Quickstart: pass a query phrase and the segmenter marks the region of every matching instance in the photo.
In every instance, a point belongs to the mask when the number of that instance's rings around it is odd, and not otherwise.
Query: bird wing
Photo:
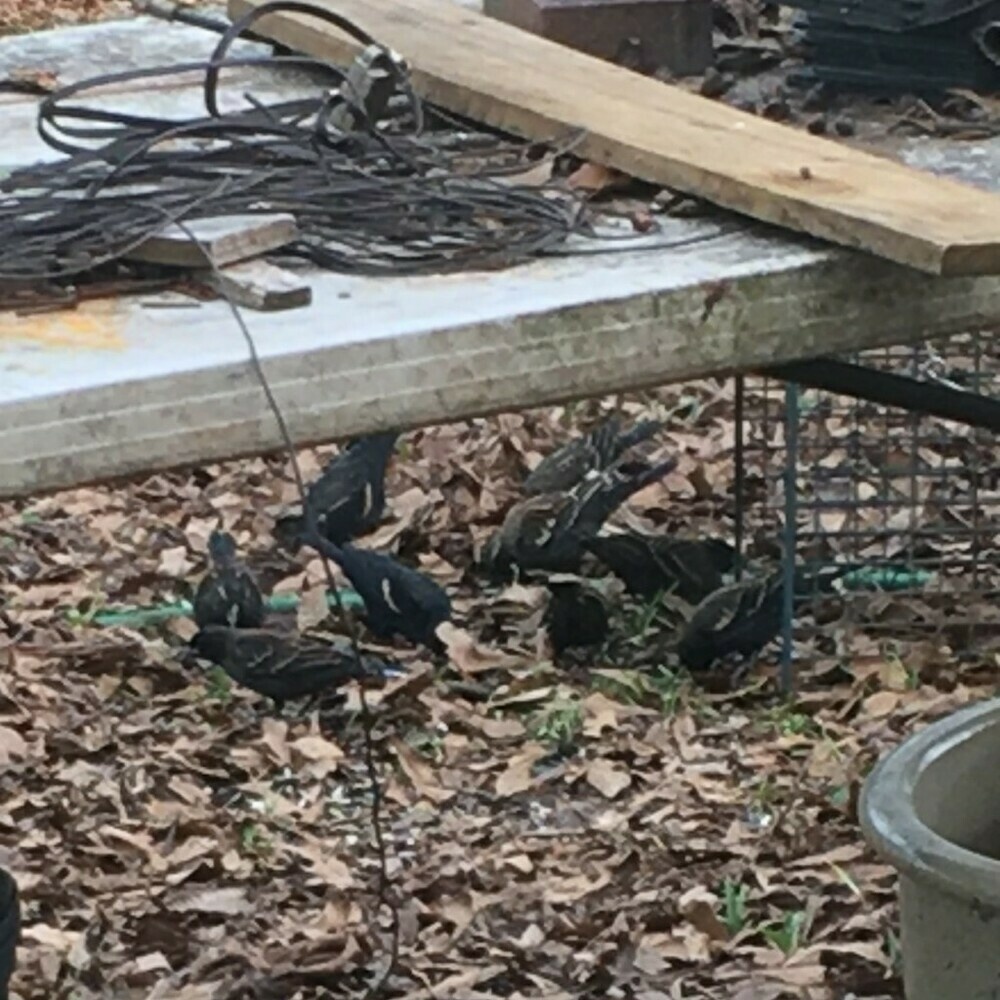
[[[404,614],[419,612],[424,613],[439,613],[450,616],[450,601],[442,587],[426,575],[387,558],[387,562],[382,584],[382,592],[387,601],[391,601]]]
[[[346,657],[344,648],[332,642],[304,636],[288,636],[264,630],[241,630],[237,637],[237,644],[243,660],[244,674],[248,681],[258,678],[279,679],[283,677],[290,679],[299,677],[342,672],[347,677],[356,672],[352,657],[349,653]]]
[[[532,497],[515,504],[509,511],[500,530],[501,547],[514,554],[515,558],[520,554],[545,548],[560,529],[561,522],[571,511],[574,502],[570,495],[562,493],[552,493]]]
[[[522,483],[522,491],[529,496],[572,490],[590,471],[598,471],[615,457],[615,447],[620,435],[620,421],[613,416],[586,435],[572,439],[544,458]]]
[[[678,593],[696,602],[722,586],[722,575],[705,541],[696,539],[681,539],[661,536],[649,539],[648,544],[663,570],[676,581]]]
[[[783,586],[783,576],[780,570],[765,577],[744,581],[721,588],[703,601],[692,617],[692,622],[697,618],[699,628],[705,631],[724,632],[742,628],[745,623],[754,621],[767,604],[779,597]]]
[[[667,588],[675,579],[673,568],[667,564],[649,538],[636,532],[628,531],[620,534],[606,535],[584,540],[584,546],[591,551],[630,587],[646,591]]]
[[[199,581],[192,604],[195,619],[200,628],[208,624],[214,624],[209,619],[213,617],[211,608],[215,601],[221,601],[225,598],[221,591],[219,577],[214,573],[209,573]]]
[[[360,496],[364,497],[366,516],[374,502],[373,490],[369,478],[369,466],[363,451],[359,448],[343,452],[335,457],[328,463],[319,477],[307,490],[307,505],[318,514],[328,514],[336,511]]]
[[[556,452],[544,458],[522,483],[522,491],[525,495],[532,496],[569,489],[573,487],[595,464],[598,460],[597,454],[586,440],[577,439],[564,446]]]

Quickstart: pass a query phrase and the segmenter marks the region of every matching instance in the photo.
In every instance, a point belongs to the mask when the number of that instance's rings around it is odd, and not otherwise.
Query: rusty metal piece
[[[328,123],[343,132],[362,127],[365,121],[375,123],[384,115],[390,98],[397,87],[397,78],[400,72],[405,72],[405,64],[382,46],[373,44],[366,47],[356,58],[350,67],[339,89],[342,100],[329,115]],[[398,62],[394,68],[394,58]]]
[[[712,64],[712,0],[483,0],[486,14],[554,41],[644,72],[666,69],[675,75],[692,75],[701,73]]]

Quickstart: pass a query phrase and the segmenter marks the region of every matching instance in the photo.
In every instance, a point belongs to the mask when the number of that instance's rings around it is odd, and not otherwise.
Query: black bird
[[[734,653],[751,660],[749,668],[762,649],[776,637],[781,629],[785,590],[785,571],[780,568],[767,576],[744,580],[721,588],[707,597],[697,606],[681,632],[677,645],[677,651],[682,663],[691,671],[703,671]],[[857,568],[857,564],[843,564],[808,573],[798,569],[795,576],[795,595],[808,594],[812,588],[820,592],[831,590],[835,580]]]
[[[622,581],[630,594],[642,598],[650,598],[661,592],[670,592],[695,605],[724,584],[723,576],[734,568],[736,555],[734,547],[722,539],[682,539],[664,535],[649,535],[629,530],[621,533],[585,539],[583,544]]]
[[[193,603],[195,621],[200,629],[212,625],[257,628],[263,624],[265,613],[264,600],[254,578],[238,559],[235,541],[229,533],[213,531],[207,544],[211,569],[198,586]]]
[[[492,577],[499,580],[509,579],[515,571],[542,570],[561,573],[573,573],[579,569],[584,553],[583,541],[595,536],[609,516],[630,496],[664,476],[676,467],[676,459],[672,458],[651,466],[643,461],[627,462],[619,461],[616,465],[583,481],[572,491],[530,497],[516,504],[509,510],[501,527],[488,542],[481,557],[482,565]]]
[[[609,633],[609,617],[608,606],[604,596],[590,583],[568,575],[561,580],[557,574],[545,584],[551,596],[543,619],[554,652],[557,657],[568,649],[597,646],[604,642]]]
[[[438,626],[451,618],[451,603],[444,590],[430,578],[404,565],[387,555],[347,545],[337,546],[321,542],[321,547],[340,567],[364,602],[366,624],[373,634],[383,639],[398,635],[412,642],[424,645],[436,651],[441,651],[443,646],[435,631]]]
[[[17,883],[8,871],[0,868],[0,1000],[7,1000],[10,980],[16,966],[16,953],[20,927],[20,908]]]
[[[307,490],[305,510],[298,514],[288,514],[279,518],[275,525],[275,534],[281,543],[295,550],[308,541],[308,515],[316,518],[316,527],[322,536],[337,545],[370,531],[378,525],[385,511],[385,473],[398,437],[398,432],[386,432],[357,439],[329,462],[320,476]]]
[[[630,430],[623,433],[620,418],[613,416],[583,436],[571,440],[543,459],[527,477],[522,486],[523,493],[529,496],[570,491],[590,474],[601,472],[609,468],[629,449],[653,436],[662,428],[662,423],[654,420],[643,420]]]
[[[377,682],[383,679],[390,666],[376,657],[363,654],[359,665],[348,642],[337,642],[261,629],[240,629],[214,625],[201,629],[191,641],[197,653],[222,668],[233,681],[272,699],[279,708],[288,700],[334,691],[351,680]]]

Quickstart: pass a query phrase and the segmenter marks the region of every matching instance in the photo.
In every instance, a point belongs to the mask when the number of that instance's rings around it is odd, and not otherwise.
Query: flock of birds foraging
[[[481,552],[476,570],[493,585],[516,581],[542,585],[549,593],[543,620],[555,658],[577,647],[598,647],[608,640],[612,610],[591,568],[605,566],[632,600],[653,606],[662,601],[688,608],[670,643],[678,663],[694,675],[736,658],[741,666],[729,672],[733,678],[743,677],[760,652],[779,633],[785,597],[785,574],[780,570],[731,582],[737,556],[733,546],[721,538],[684,538],[608,528],[606,522],[627,499],[676,468],[674,458],[652,463],[635,455],[636,447],[651,440],[663,425],[647,419],[626,430],[615,416],[546,456],[521,484],[521,494]],[[362,619],[369,634],[382,642],[400,640],[441,655],[446,649],[438,630],[453,617],[450,597],[438,583],[392,556],[357,546],[354,541],[379,525],[386,509],[385,478],[399,434],[384,432],[353,441],[331,461],[306,492],[304,509],[278,518],[274,531],[281,545],[294,551],[309,545],[339,567],[363,603]],[[353,626],[346,637],[301,632],[268,622],[267,602],[255,578],[241,560],[233,537],[215,530],[208,543],[209,572],[199,583],[192,605],[197,631],[190,642],[191,654],[222,669],[231,680],[271,699],[280,710],[287,700],[310,698],[312,704],[351,681],[377,685],[405,671],[397,664],[360,647]],[[9,873],[0,868],[0,1000],[7,1000],[20,922],[17,885]],[[837,565],[825,573],[827,584],[851,567]],[[817,580],[796,571],[795,588]]]
[[[785,578],[781,571],[731,582],[737,559],[734,547],[722,538],[688,538],[605,528],[610,517],[632,495],[669,474],[678,465],[674,457],[652,463],[634,453],[662,429],[661,422],[645,419],[626,429],[615,415],[546,456],[521,484],[521,496],[483,547],[476,569],[488,583],[502,585],[516,581],[542,585],[549,593],[543,621],[555,657],[575,648],[602,645],[608,638],[613,610],[597,580],[585,574],[595,565],[607,568],[631,599],[653,604],[667,600],[688,609],[670,646],[680,664],[695,674],[735,657],[749,665],[781,629]],[[329,462],[318,479],[308,487],[303,509],[277,518],[275,534],[282,546],[294,551],[309,545],[339,567],[363,603],[362,621],[371,635],[381,641],[401,640],[439,655],[446,650],[438,629],[452,618],[451,598],[437,582],[391,555],[356,546],[356,540],[380,525],[386,509],[385,478],[399,434],[387,432],[355,440]],[[356,648],[353,638],[299,634],[267,624],[264,597],[229,535],[217,530],[209,541],[210,572],[200,583],[193,602],[197,633],[192,640],[194,653],[220,667],[233,681],[277,701],[322,695],[351,680],[375,684],[401,671],[399,665]]]

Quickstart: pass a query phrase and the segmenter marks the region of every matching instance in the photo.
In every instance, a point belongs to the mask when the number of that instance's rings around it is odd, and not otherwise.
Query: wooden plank
[[[295,240],[298,234],[295,218],[284,212],[264,215],[230,215],[198,219],[184,223],[199,242],[193,242],[190,235],[178,226],[172,225],[147,239],[126,255],[132,259],[167,265],[201,268],[208,265],[207,252],[219,267],[256,256],[281,247]]]
[[[312,299],[311,289],[308,283],[298,275],[262,260],[251,260],[221,268],[218,273],[206,276],[205,283],[239,305],[261,311],[273,311],[297,308],[309,305]]]
[[[581,154],[646,179],[699,196],[749,216],[871,252],[927,272],[952,275],[1000,273],[1000,196],[918,171],[838,143],[753,116],[558,45],[444,0],[319,0],[404,56],[410,62],[418,92],[452,110],[534,139],[564,138],[574,130],[586,129]],[[272,14],[254,24],[254,29],[300,51],[344,63],[358,47],[330,26],[300,14]],[[264,0],[229,0],[230,15],[238,18]]]

